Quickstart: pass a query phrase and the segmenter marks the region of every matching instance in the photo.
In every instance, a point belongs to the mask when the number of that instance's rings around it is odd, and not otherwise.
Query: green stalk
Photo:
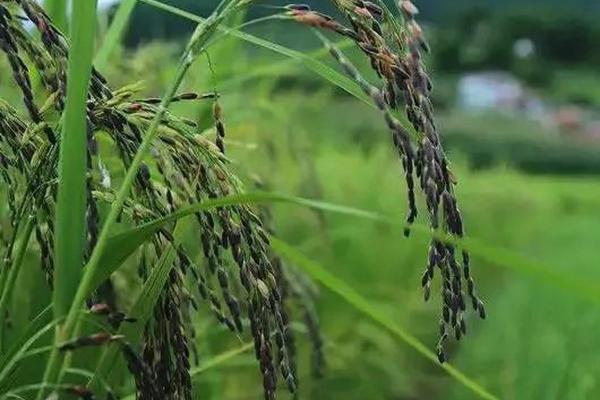
[[[12,289],[14,288],[14,284],[18,276],[22,263],[35,223],[35,218],[30,215],[24,228],[23,237],[17,247],[14,262],[10,268],[6,283],[0,297],[0,355],[2,352],[4,333],[4,316],[6,312],[9,300],[12,294]]]
[[[107,66],[110,57],[115,48],[118,46],[125,31],[130,17],[138,0],[123,0],[120,5],[104,38],[101,46],[94,60],[94,65],[101,70]]]
[[[3,259],[0,265],[0,293],[3,291],[7,277],[8,271],[9,273],[10,254],[12,246],[12,240],[6,251],[5,257]],[[13,240],[14,242],[14,237]]]
[[[84,257],[86,231],[85,224],[86,202],[86,177],[87,165],[86,156],[87,142],[86,103],[91,72],[95,34],[96,10],[96,0],[74,1],[73,20],[73,34],[72,49],[68,67],[67,94],[59,161],[58,197],[56,215],[56,241],[55,245],[56,263],[54,275],[54,289],[53,294],[54,312],[56,318],[66,315],[79,284]]]
[[[20,228],[22,220],[25,218],[32,194],[35,189],[31,176],[37,176],[41,171],[39,164],[34,171],[27,171],[27,179],[29,183],[22,197],[17,213],[17,219],[9,242],[4,255],[0,263],[0,294],[4,291],[5,283],[12,258],[12,255]],[[46,151],[46,145],[42,145],[42,147],[38,148],[38,151]],[[53,148],[48,156],[49,157],[54,157],[55,153]]]
[[[251,343],[246,343],[239,347],[231,350],[229,350],[210,358],[203,362],[200,366],[193,368],[190,372],[190,376],[192,379],[208,370],[218,366],[250,350],[254,347],[254,342],[249,342]]]
[[[67,314],[79,285],[84,258],[86,232],[85,225],[86,199],[86,179],[87,163],[86,159],[87,139],[86,106],[89,83],[91,74],[95,35],[96,13],[96,0],[78,0],[73,2],[72,19],[73,35],[68,67],[66,107],[63,117],[64,123],[60,149],[58,190],[56,212],[56,236],[55,249],[56,259],[54,275],[53,305],[55,318],[60,319]],[[69,331],[59,326],[56,331],[55,343],[61,342]],[[47,370],[43,382],[51,382],[50,378],[55,372]],[[40,390],[38,398],[42,398],[44,390]],[[50,359],[56,359],[56,355]]]
[[[99,235],[97,243],[84,270],[83,276],[80,282],[61,330],[60,335],[55,338],[55,346],[49,358],[44,376],[44,382],[55,383],[60,383],[60,376],[65,364],[63,356],[58,350],[58,344],[76,336],[79,325],[79,312],[94,281],[94,277],[111,232],[125,201],[128,196],[141,164],[148,153],[156,136],[163,117],[189,69],[195,60],[196,56],[202,53],[205,45],[215,32],[217,27],[230,12],[235,9],[238,2],[234,1],[224,1],[225,5],[218,14],[213,14],[205,21],[197,26],[181,58],[176,75],[170,87],[163,97],[157,112],[148,129],[144,138],[133,159],[105,222]],[[38,394],[38,400],[44,398],[42,389]],[[76,50],[72,49],[71,54],[77,54]],[[74,4],[80,4],[77,0]]]
[[[333,293],[340,297],[355,309],[373,322],[405,343],[434,364],[438,366],[459,383],[472,392],[473,396],[488,400],[500,400],[496,396],[490,393],[478,383],[448,363],[440,364],[435,354],[416,337],[395,323],[364,297],[325,268],[305,256],[293,247],[275,237],[271,237],[271,243],[273,250],[302,270]]]
[[[67,9],[67,0],[44,0],[44,7],[46,11],[51,19],[54,25],[60,29],[61,31],[66,33],[68,32]],[[74,3],[81,2],[79,1],[74,1]]]
[[[118,330],[116,334],[125,336],[130,341],[134,339],[139,332],[140,327],[143,327],[152,315],[153,310],[167,281],[174,264],[176,256],[176,248],[183,240],[188,232],[186,225],[182,223],[178,223],[173,232],[174,241],[161,255],[159,259],[153,267],[136,300],[133,304],[128,314],[137,320],[135,325],[122,325]],[[119,354],[119,350],[117,346],[107,346],[104,350],[98,361],[93,377],[89,381],[87,386],[95,393],[102,388],[99,384],[102,380],[109,380],[112,366]]]
[[[28,201],[30,193],[29,191],[30,187],[29,186],[24,194],[19,207],[17,215],[19,216],[13,228],[13,232],[5,253],[0,265],[1,270],[0,275],[0,293],[4,292],[5,282],[7,276],[9,267],[12,257],[12,255],[22,219],[22,217],[28,204]]]

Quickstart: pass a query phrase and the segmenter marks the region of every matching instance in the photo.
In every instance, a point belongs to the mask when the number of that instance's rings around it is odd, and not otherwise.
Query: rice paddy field
[[[252,0],[225,0],[201,16],[177,7],[177,1],[125,0],[109,15],[92,0],[76,0],[69,15],[62,1],[0,1],[0,253],[0,399],[361,399],[532,399],[583,400],[600,398],[600,263],[597,258],[600,229],[600,150],[592,143],[567,144],[546,126],[506,112],[468,113],[450,106],[436,108],[435,88],[451,84],[447,76],[426,69],[428,49],[412,2],[330,2],[338,11],[332,19],[302,4],[270,9],[266,20],[249,19]],[[196,28],[182,41],[151,40],[129,48],[122,45],[133,9],[169,14]]]

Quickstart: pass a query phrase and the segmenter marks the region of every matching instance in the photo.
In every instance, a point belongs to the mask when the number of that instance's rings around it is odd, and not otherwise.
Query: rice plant
[[[4,398],[57,398],[67,394],[80,398],[115,397],[114,390],[102,382],[118,358],[124,360],[135,383],[137,399],[194,399],[191,375],[198,350],[194,348],[193,312],[202,304],[212,313],[215,323],[223,326],[237,336],[250,335],[265,397],[274,400],[278,384],[296,395],[299,383],[294,320],[303,321],[312,350],[312,369],[315,379],[326,373],[326,353],[315,307],[316,293],[309,279],[271,249],[272,229],[267,207],[255,208],[250,203],[284,200],[274,195],[248,196],[227,155],[227,119],[234,110],[223,109],[219,91],[199,87],[197,92],[180,92],[180,86],[188,71],[221,33],[236,35],[293,57],[305,56],[224,26],[224,20],[255,3],[251,0],[223,0],[208,18],[194,17],[198,24],[184,49],[170,87],[162,98],[141,98],[137,84],[116,88],[93,66],[96,1],[74,1],[70,24],[60,19],[65,12],[58,1],[47,11],[33,0],[13,0],[0,2],[0,46],[22,98],[22,105],[0,100],[0,170],[6,191],[11,236],[5,247],[0,285],[0,347],[4,342],[13,310],[7,306],[26,248],[35,244],[53,301],[31,324],[31,330],[2,351],[0,386]],[[424,195],[432,240],[422,282],[425,300],[429,300],[436,268],[441,276],[440,338],[435,348],[440,363],[445,362],[444,343],[451,331],[458,341],[466,332],[465,314],[468,300],[482,319],[486,314],[483,302],[477,295],[470,268],[469,253],[456,245],[465,232],[454,189],[456,181],[441,144],[430,98],[432,87],[421,53],[430,49],[416,20],[418,9],[409,1],[399,1],[396,15],[381,2],[341,0],[335,2],[346,22],[340,22],[305,5],[291,4],[273,15],[287,24],[297,23],[312,28],[345,75],[308,58],[313,68],[379,110],[393,140],[393,148],[400,160],[407,191],[408,214],[404,231],[408,236],[417,217],[416,190]],[[129,310],[120,309],[123,294],[116,290],[111,278],[131,255],[136,260],[140,292]],[[182,102],[208,103],[212,111],[213,141],[196,123],[169,110],[170,105]],[[370,83],[325,35],[349,38],[371,64],[379,79]],[[43,376],[29,377],[27,385],[13,386],[11,379],[27,352],[47,351]],[[97,58],[98,66],[106,65],[135,2],[124,2]],[[71,364],[84,347],[100,349],[96,370],[83,373]],[[494,398],[448,365],[445,369],[482,397]],[[395,332],[430,359],[432,355],[414,338]],[[39,350],[39,338],[53,330],[54,338],[47,350]],[[190,230],[202,257],[197,257],[182,236]],[[108,142],[116,163],[99,150],[99,141]],[[186,13],[151,0],[142,1],[186,17]],[[294,200],[326,211],[336,206]],[[83,384],[69,377],[77,370],[87,378]],[[286,247],[276,240],[276,248],[285,253]],[[70,40],[63,31],[69,26]]]

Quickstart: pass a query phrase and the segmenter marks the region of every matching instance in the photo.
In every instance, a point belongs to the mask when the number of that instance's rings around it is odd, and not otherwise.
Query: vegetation
[[[597,329],[600,277],[593,267],[599,187],[592,177],[533,177],[502,169],[488,159],[504,153],[498,162],[537,172],[519,152],[523,141],[504,151],[494,142],[478,142],[477,130],[514,130],[452,113],[436,121],[431,103],[431,81],[421,56],[429,49],[412,3],[339,2],[336,20],[304,6],[271,9],[269,19],[308,35],[318,48],[298,51],[238,29],[253,1],[226,0],[211,7],[208,18],[156,0],[123,1],[107,33],[95,28],[95,1],[75,2],[69,25],[70,41],[32,0],[17,0],[0,4],[1,83],[5,100],[0,101],[0,133],[3,207],[0,216],[3,259],[0,282],[0,398],[127,398],[158,399],[291,397],[308,398],[593,398],[600,394],[593,332]],[[177,46],[155,43],[132,52],[119,46],[131,12],[139,7],[193,23],[193,32],[179,55]],[[542,160],[543,173],[596,173],[593,148],[571,170],[564,166],[585,152],[578,147]],[[47,1],[46,6],[59,16],[60,2]],[[472,158],[491,145],[497,151]],[[450,147],[453,164],[442,148],[442,142]],[[440,138],[439,126],[448,127],[449,135]],[[565,146],[553,143],[548,154]],[[32,32],[21,20],[33,22]]]
[[[455,111],[451,116],[447,116],[442,121],[445,131],[444,143],[450,152],[457,152],[473,169],[484,169],[507,165],[513,168],[533,174],[576,175],[595,175],[600,171],[600,147],[594,143],[579,142],[567,137],[560,136],[557,132],[551,133],[537,122],[525,120],[519,121],[504,115],[498,115],[491,113],[484,113],[480,115],[467,115]],[[483,133],[479,127],[486,124],[486,129]]]

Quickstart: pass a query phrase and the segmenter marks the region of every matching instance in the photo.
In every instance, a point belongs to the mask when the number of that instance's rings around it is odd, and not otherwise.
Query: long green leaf
[[[218,30],[247,42],[301,62],[310,70],[330,83],[340,88],[366,104],[372,108],[376,108],[371,98],[365,94],[353,80],[318,60],[317,58],[255,36],[232,28],[221,25]],[[200,23],[205,20],[204,18],[156,0],[138,0],[144,3],[186,19]],[[399,113],[395,115],[413,135],[418,136],[405,116]]]
[[[191,370],[190,375],[193,378],[199,375],[208,370],[218,366],[254,348],[254,343],[250,342],[243,345],[239,347],[225,352],[212,357],[204,362],[199,366]]]
[[[10,267],[7,280],[0,296],[0,316],[4,316],[8,307],[8,303],[12,295],[15,284],[20,271],[25,253],[35,224],[34,217],[30,216],[26,223],[21,240],[17,247],[16,252],[15,259],[13,263]],[[0,318],[0,351],[3,349],[4,327],[5,322],[3,318]]]
[[[120,233],[110,238],[107,244],[107,251],[102,255],[97,274],[94,278],[94,283],[91,287],[96,287],[109,276],[140,246],[149,239],[162,227],[179,219],[197,212],[224,206],[240,204],[278,203],[287,203],[320,210],[369,220],[397,227],[399,232],[406,227],[405,222],[400,222],[397,218],[355,208],[314,200],[267,192],[255,192],[233,195],[221,198],[208,200],[183,208],[172,214]],[[598,282],[586,282],[557,272],[558,268],[528,258],[512,251],[495,246],[491,246],[472,238],[457,239],[441,232],[431,231],[428,227],[414,223],[410,228],[415,234],[428,237],[433,237],[469,250],[473,254],[492,264],[527,274],[552,285],[568,291],[595,304],[600,305],[600,286]]]
[[[44,7],[46,11],[51,19],[54,25],[67,34],[68,29],[67,10],[67,0],[44,0]]]
[[[60,151],[55,253],[56,257],[54,280],[53,302],[56,318],[66,314],[72,301],[80,281],[85,245],[86,173],[87,169],[86,160],[87,137],[86,114],[86,103],[89,83],[91,74],[96,22],[96,0],[88,0],[73,2],[73,35],[68,67],[66,104],[64,118],[64,126]]]
[[[61,389],[65,390],[73,386],[63,384],[37,383],[33,384],[23,385],[15,388],[11,388],[10,392],[2,395],[0,399],[11,398],[15,398],[19,399],[23,398],[17,395],[21,393],[33,392],[38,391],[38,393],[43,392],[47,390],[52,390],[57,391]]]
[[[81,281],[86,234],[85,223],[86,202],[87,142],[86,103],[91,73],[95,39],[96,13],[97,0],[73,1],[72,18],[72,37],[68,63],[66,104],[63,118],[64,123],[60,149],[58,190],[56,212],[56,229],[53,304],[55,319],[59,319],[68,314]],[[55,367],[63,357],[57,351],[52,351],[44,375],[44,382],[54,383],[59,371]],[[56,331],[55,342],[64,341],[64,326]],[[36,397],[41,400],[45,394],[42,388]]]
[[[115,235],[107,241],[106,248],[100,258],[99,266],[96,271],[90,290],[94,290],[99,284],[105,280],[132,254],[162,228],[168,224],[198,212],[230,205],[275,202],[286,202],[329,211],[334,211],[366,218],[384,221],[384,217],[365,211],[342,206],[274,193],[261,192],[239,194],[203,201],[183,208],[171,214]]]
[[[300,52],[255,36],[229,27],[221,26],[218,29],[223,32],[255,45],[269,50],[301,62],[308,68],[334,85],[339,87],[353,96],[371,106],[372,102],[370,98],[363,93],[356,83],[344,75],[313,57]],[[186,19],[200,23],[206,20],[201,17],[170,5],[165,4],[155,0],[139,0],[142,2]]]
[[[295,59],[286,59],[262,65],[251,66],[240,75],[231,77],[227,80],[218,84],[221,89],[235,86],[250,81],[259,77],[270,76],[278,76],[284,74],[297,67],[301,60]],[[308,56],[314,59],[318,59],[323,57],[328,54],[328,49],[320,48],[309,53]],[[336,42],[335,46],[340,49],[344,49],[354,45],[352,41],[348,39]]]
[[[17,365],[18,362],[21,358],[34,343],[43,336],[48,333],[58,324],[56,320],[47,324],[40,329],[32,333],[32,335],[27,338],[22,345],[18,347],[16,352],[11,357],[7,359],[0,372],[0,387],[2,384],[6,380]]]
[[[280,198],[279,195],[264,193],[254,193],[250,194],[240,194],[214,199],[210,199],[181,209],[176,212],[164,217],[118,234],[112,237],[107,241],[106,250],[102,253],[96,275],[93,280],[92,290],[109,277],[124,261],[163,227],[179,219],[193,214],[198,212],[225,206],[246,203],[254,203],[263,202]]]
[[[313,261],[307,258],[291,246],[276,238],[271,238],[271,243],[274,250],[293,264],[307,273],[314,279],[331,291],[339,296],[369,319],[388,331],[415,350],[415,351],[441,368],[453,378],[480,398],[487,399],[497,399],[497,397],[488,392],[476,382],[452,366],[447,363],[439,364],[437,357],[429,348],[381,312],[366,299],[341,280]]]
[[[52,316],[52,310],[51,306],[48,306],[29,323],[29,324],[6,352],[3,352],[0,358],[0,375],[8,376],[9,371],[5,372],[9,364],[9,360],[14,359],[16,354],[25,354],[29,347],[28,342],[36,333],[41,330],[51,322]],[[0,380],[0,392],[3,392],[6,388],[4,380]]]
[[[127,27],[131,15],[138,0],[122,0],[116,12],[109,28],[103,40],[102,44],[95,57],[94,64],[97,68],[102,69],[106,67],[109,61],[111,55],[115,49],[119,45]]]
[[[176,251],[171,244],[162,254],[156,265],[152,269],[150,274],[129,313],[132,317],[136,319],[136,323],[123,325],[119,329],[118,334],[125,335],[128,341],[133,342],[135,338],[136,333],[140,331],[150,317],[157,301],[160,295],[163,291],[164,286],[174,265]],[[96,367],[95,373],[88,386],[97,390],[102,388],[99,384],[103,382],[102,378],[110,375],[110,370],[116,361],[118,354],[118,347],[112,346],[105,349]],[[186,231],[183,223],[179,223],[175,229],[174,234],[174,242],[176,246],[185,236]]]

